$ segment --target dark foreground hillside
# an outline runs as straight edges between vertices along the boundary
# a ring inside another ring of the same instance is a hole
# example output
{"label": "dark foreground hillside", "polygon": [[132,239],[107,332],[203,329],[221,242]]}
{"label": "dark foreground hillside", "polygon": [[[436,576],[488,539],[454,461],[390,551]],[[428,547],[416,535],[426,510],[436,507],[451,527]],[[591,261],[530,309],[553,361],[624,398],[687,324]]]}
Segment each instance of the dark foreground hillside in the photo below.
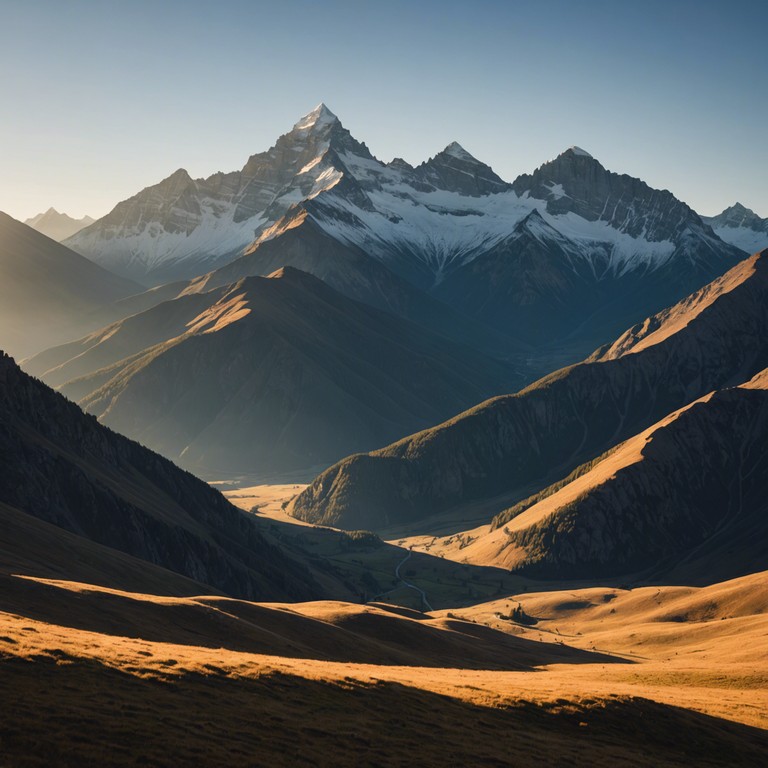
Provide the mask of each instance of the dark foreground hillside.
{"label": "dark foreground hillside", "polygon": [[302,564],[290,559],[264,539],[253,519],[227,502],[216,490],[149,450],[115,433],[40,382],[24,374],[9,356],[0,355],[0,503],[89,540],[158,565],[234,596],[264,599],[310,599],[320,597],[320,590]]}

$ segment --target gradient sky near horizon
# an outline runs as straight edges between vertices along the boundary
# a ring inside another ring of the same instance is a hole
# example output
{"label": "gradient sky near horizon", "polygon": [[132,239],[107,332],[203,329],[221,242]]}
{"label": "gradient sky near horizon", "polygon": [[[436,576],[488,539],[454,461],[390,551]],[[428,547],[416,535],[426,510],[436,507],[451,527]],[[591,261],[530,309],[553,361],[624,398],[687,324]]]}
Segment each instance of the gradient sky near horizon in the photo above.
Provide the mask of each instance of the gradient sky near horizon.
{"label": "gradient sky near horizon", "polygon": [[455,140],[510,182],[576,143],[612,170],[640,177],[654,187],[667,188],[702,214],[713,215],[737,200],[768,218],[768,60],[765,56],[768,4],[765,0],[566,1],[506,2],[298,0],[280,2],[171,0],[157,2],[114,0],[0,0],[0,168],[0,209],[22,220],[52,206],[75,216],[102,216],[120,201],[184,166],[194,177],[241,168],[250,154],[264,150],[321,100],[384,162],[398,155],[416,165]]}

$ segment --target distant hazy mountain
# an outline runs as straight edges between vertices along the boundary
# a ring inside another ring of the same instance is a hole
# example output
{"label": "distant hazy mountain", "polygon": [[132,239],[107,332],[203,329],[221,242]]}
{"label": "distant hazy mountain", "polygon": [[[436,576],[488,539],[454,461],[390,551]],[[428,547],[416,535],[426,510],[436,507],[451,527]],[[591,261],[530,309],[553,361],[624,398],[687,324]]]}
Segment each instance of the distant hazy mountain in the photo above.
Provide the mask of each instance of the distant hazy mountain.
{"label": "distant hazy mountain", "polygon": [[[261,599],[315,599],[323,594],[305,567],[289,558],[263,538],[254,519],[231,505],[215,490],[151,451],[107,429],[64,398],[22,372],[10,358],[0,352],[0,453],[3,470],[0,474],[0,505],[5,513],[15,510],[13,521],[17,523],[27,514],[88,540],[153,563],[234,596]],[[62,543],[71,549],[72,557],[104,558],[104,554],[87,549],[71,537]]]}
{"label": "distant hazy mountain", "polygon": [[30,367],[111,427],[198,471],[244,471],[285,470],[330,463],[352,452],[364,450],[433,424],[485,397],[514,389],[521,379],[514,369],[407,321],[345,297],[310,275],[285,267],[267,278],[247,278],[225,287],[178,297],[30,361]]}
{"label": "distant hazy mountain", "polygon": [[736,246],[749,253],[754,253],[768,247],[768,219],[761,218],[751,210],[737,202],[715,217],[704,217],[704,221],[708,223],[722,240]]}
{"label": "distant hazy mountain", "polygon": [[[326,279],[328,270],[315,256],[317,247],[301,254],[296,249],[294,228],[327,238],[325,252],[351,249],[363,258],[345,260],[343,277],[337,269],[335,287],[370,282],[374,259],[414,286],[444,299],[455,308],[522,342],[564,348],[566,357],[577,359],[635,322],[674,302],[729,269],[744,253],[724,242],[689,208],[668,192],[654,190],[638,179],[612,173],[584,151],[574,147],[510,185],[455,142],[416,168],[397,158],[387,165],[372,156],[366,145],[356,140],[324,105],[318,106],[266,152],[251,157],[242,170],[193,181],[183,169],[119,205],[111,213],[69,239],[67,244],[110,269],[150,284],[195,277],[249,253],[264,256],[267,243],[272,268],[288,263]],[[382,287],[378,302],[392,302]],[[242,278],[246,261],[235,269]],[[520,269],[521,279],[509,277]]]}
{"label": "distant hazy mountain", "polygon": [[64,213],[60,213],[51,207],[46,211],[24,221],[27,225],[58,242],[60,242],[73,235],[85,227],[91,224],[96,220],[87,215],[79,219],[75,219]]}
{"label": "distant hazy mountain", "polygon": [[46,347],[80,335],[94,328],[95,321],[89,315],[105,305],[140,291],[140,287],[126,279],[118,277],[28,226],[0,212],[0,347],[19,356],[26,356]]}
{"label": "distant hazy mountain", "polygon": [[[739,384],[768,366],[768,259],[767,251],[744,260],[722,277],[671,308],[630,329],[614,343],[598,350],[589,360],[549,375],[515,395],[491,399],[443,424],[372,453],[349,457],[321,474],[292,504],[292,514],[312,522],[356,528],[375,528],[399,521],[413,520],[463,504],[498,496],[507,498],[507,506],[562,478],[570,471],[710,391]],[[505,502],[499,498],[496,510]]]}

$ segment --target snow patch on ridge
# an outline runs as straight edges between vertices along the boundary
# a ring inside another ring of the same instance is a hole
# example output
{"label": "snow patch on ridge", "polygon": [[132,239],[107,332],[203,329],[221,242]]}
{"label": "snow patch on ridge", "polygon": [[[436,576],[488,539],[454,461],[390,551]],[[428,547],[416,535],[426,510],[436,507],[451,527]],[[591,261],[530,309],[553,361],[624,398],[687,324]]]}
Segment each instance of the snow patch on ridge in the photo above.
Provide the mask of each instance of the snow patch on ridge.
{"label": "snow patch on ridge", "polygon": [[313,169],[317,165],[322,161],[322,155],[318,155],[318,156],[301,168],[298,173],[303,174],[307,173]]}
{"label": "snow patch on ridge", "polygon": [[[364,189],[373,206],[373,211],[364,210],[334,193],[323,197],[323,211],[316,221],[330,235],[348,244],[355,245],[386,262],[400,252],[419,259],[432,271],[437,282],[453,268],[471,260],[511,235],[516,225],[535,209],[542,216],[538,224],[531,222],[529,227],[536,236],[567,238],[583,257],[591,260],[598,254],[608,261],[608,270],[618,273],[646,265],[655,267],[665,262],[676,248],[672,241],[652,242],[620,232],[603,221],[590,222],[572,213],[553,216],[546,211],[547,202],[524,195],[520,197],[511,190],[476,198],[442,190],[421,191],[410,184],[407,174],[373,160],[346,153],[341,156],[342,162]],[[550,187],[554,195],[566,195],[560,184]]]}
{"label": "snow patch on ridge", "polygon": [[[253,240],[255,232],[266,220],[260,215],[242,222],[234,222],[235,205],[217,201],[205,200],[201,202],[202,213],[198,224],[189,234],[182,232],[167,232],[158,222],[152,222],[142,229],[120,234],[119,247],[111,251],[111,264],[119,263],[122,269],[135,275],[140,281],[142,275],[177,262],[188,261],[207,261],[212,253],[221,254],[235,254]],[[97,232],[90,236],[88,232],[81,235],[81,243],[93,238],[96,246],[101,242],[102,234]]]}
{"label": "snow patch on ridge", "polygon": [[614,228],[605,220],[589,221],[572,212],[556,215],[549,215],[545,209],[540,211],[544,219],[563,235],[581,246],[585,252],[593,251],[596,245],[608,244],[609,259],[608,270],[620,275],[635,268],[647,265],[653,268],[660,266],[670,258],[676,247],[672,241],[653,242],[641,237],[633,237]]}
{"label": "snow patch on ridge", "polygon": [[725,242],[738,248],[749,254],[755,253],[768,247],[768,234],[751,229],[747,227],[729,227],[725,226],[713,228],[715,233]]}
{"label": "snow patch on ridge", "polygon": [[312,199],[321,193],[330,189],[336,185],[340,181],[343,176],[342,172],[334,168],[328,168],[316,177],[313,187],[308,196],[308,199]]}
{"label": "snow patch on ridge", "polygon": [[550,182],[548,187],[550,191],[550,196],[554,199],[560,199],[564,197],[570,197],[565,191],[563,185],[559,183]]}

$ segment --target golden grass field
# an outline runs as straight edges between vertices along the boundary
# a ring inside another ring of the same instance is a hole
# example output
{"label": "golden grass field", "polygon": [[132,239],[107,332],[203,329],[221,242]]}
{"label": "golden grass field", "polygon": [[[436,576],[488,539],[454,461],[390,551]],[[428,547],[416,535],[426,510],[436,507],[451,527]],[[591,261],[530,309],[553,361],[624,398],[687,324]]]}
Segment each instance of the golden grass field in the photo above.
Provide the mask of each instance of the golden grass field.
{"label": "golden grass field", "polygon": [[[611,586],[511,594],[487,602],[427,613],[393,605],[344,603],[258,604],[213,595],[190,597],[187,583],[163,596],[50,577],[40,561],[13,557],[3,548],[3,561],[14,565],[0,574],[0,768],[23,766],[577,766],[759,766],[768,764],[768,574],[757,574],[710,587],[645,587],[628,590]],[[279,500],[293,488],[240,491],[241,502],[284,524]],[[78,553],[78,562],[105,568],[96,549]],[[157,574],[142,583],[153,589]]]}
{"label": "golden grass field", "polygon": [[[340,603],[260,606],[224,598],[162,598],[56,581],[9,577],[3,580],[4,611],[0,616],[0,690],[5,711],[0,725],[3,765],[531,765],[761,765],[768,754],[768,615],[768,579],[762,574],[704,590],[646,588],[625,593],[608,588],[521,596],[525,614],[548,617],[529,629],[498,618],[517,598],[460,610],[461,619]],[[478,642],[476,669],[458,668],[470,645],[473,636]]]}

